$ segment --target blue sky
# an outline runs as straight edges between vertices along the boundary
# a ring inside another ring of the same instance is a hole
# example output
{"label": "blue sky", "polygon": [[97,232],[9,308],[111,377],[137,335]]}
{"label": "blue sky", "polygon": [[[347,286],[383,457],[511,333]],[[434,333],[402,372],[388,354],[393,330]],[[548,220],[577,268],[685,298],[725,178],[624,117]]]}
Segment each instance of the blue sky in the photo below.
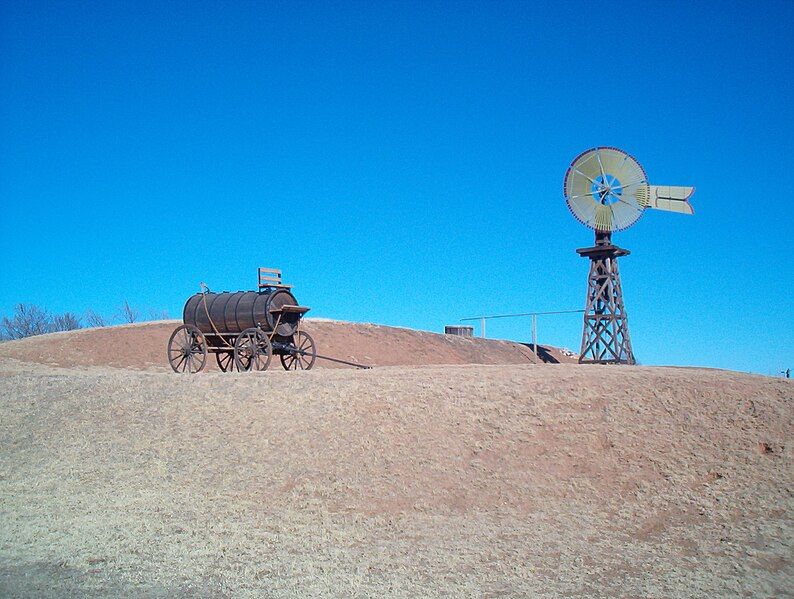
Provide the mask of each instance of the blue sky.
{"label": "blue sky", "polygon": [[[427,2],[333,3],[195,2],[3,3],[0,7],[0,243],[0,314],[22,301],[56,310],[114,312],[122,301],[180,316],[183,302],[204,280],[215,290],[253,288],[258,265],[280,267],[311,315],[437,330],[473,314],[583,308],[588,263],[573,251],[591,243],[593,233],[571,218],[561,193],[567,164],[581,151],[597,145],[619,146],[639,158],[653,184],[696,185],[694,217],[652,211],[614,240],[633,253],[620,261],[633,344],[640,363],[712,366],[768,373],[794,365],[794,265],[790,253],[794,221],[787,188],[794,150],[792,70],[794,3],[589,3]],[[582,329],[579,316],[541,318],[540,341],[578,349]],[[492,321],[488,335],[529,340],[530,319]]]}

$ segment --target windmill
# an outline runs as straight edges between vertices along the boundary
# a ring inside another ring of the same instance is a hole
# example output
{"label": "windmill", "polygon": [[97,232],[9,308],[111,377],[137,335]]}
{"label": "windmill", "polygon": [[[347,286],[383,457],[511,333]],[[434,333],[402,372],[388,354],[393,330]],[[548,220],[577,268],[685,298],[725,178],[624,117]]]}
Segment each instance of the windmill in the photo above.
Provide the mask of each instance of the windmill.
{"label": "windmill", "polygon": [[612,244],[611,233],[629,228],[638,221],[647,208],[651,208],[693,215],[693,209],[688,200],[694,191],[693,187],[660,186],[649,185],[645,171],[635,158],[619,149],[610,147],[596,147],[586,151],[575,158],[565,175],[564,192],[567,204],[575,218],[588,227],[595,230],[595,246],[577,249],[579,255],[590,259],[587,296],[579,363],[634,364],[635,360],[631,344],[617,261],[618,257],[629,255],[629,251]]}

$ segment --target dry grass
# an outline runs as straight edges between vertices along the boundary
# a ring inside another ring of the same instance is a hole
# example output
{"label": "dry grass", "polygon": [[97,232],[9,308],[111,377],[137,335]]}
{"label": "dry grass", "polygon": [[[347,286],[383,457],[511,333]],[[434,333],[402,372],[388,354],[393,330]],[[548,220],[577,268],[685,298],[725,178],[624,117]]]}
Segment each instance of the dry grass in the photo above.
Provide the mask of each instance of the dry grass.
{"label": "dry grass", "polygon": [[561,366],[469,366],[182,376],[101,368],[74,370],[27,364],[0,358],[0,507],[0,594],[15,596],[396,596],[403,597],[478,596],[784,596],[792,587],[792,382],[728,372],[686,369]]}

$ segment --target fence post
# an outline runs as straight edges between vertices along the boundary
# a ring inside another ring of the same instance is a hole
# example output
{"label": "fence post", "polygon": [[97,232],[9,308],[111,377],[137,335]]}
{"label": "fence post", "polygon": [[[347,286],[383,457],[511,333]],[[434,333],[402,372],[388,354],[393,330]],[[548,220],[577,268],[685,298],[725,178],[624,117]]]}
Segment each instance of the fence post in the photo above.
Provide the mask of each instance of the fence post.
{"label": "fence post", "polygon": [[533,351],[536,358],[538,357],[537,350],[537,314],[532,314],[532,329]]}

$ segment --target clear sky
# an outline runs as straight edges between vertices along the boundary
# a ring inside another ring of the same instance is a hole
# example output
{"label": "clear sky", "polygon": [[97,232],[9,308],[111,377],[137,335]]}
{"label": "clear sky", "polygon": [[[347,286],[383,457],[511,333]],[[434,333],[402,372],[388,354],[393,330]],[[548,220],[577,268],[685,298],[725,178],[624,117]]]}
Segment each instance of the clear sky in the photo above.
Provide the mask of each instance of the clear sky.
{"label": "clear sky", "polygon": [[[562,178],[572,158],[596,144],[621,147],[640,159],[652,184],[695,185],[695,217],[652,211],[613,241],[633,252],[620,263],[633,344],[640,363],[712,366],[768,373],[794,365],[794,219],[791,201],[794,2],[520,2],[279,2],[109,2],[3,2],[0,6],[0,314],[8,314],[18,302],[35,303],[54,311],[113,313],[122,301],[180,317],[183,302],[205,280],[213,290],[254,288],[258,265],[280,267],[311,315],[439,330],[463,317],[491,313],[583,308],[588,263],[573,250],[592,244],[592,232],[571,218],[562,196]],[[541,318],[539,340],[579,350],[580,315]],[[491,321],[489,335],[528,341],[530,319]]]}

